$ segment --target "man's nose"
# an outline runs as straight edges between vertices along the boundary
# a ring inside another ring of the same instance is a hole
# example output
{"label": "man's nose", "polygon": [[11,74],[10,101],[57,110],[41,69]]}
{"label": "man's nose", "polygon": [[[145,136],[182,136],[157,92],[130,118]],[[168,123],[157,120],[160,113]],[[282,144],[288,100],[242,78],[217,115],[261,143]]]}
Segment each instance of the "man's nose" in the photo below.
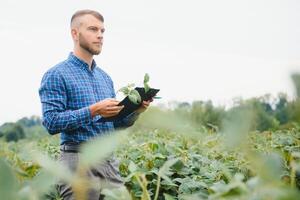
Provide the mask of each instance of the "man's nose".
{"label": "man's nose", "polygon": [[104,38],[103,37],[103,35],[102,31],[98,31],[97,37],[100,39]]}

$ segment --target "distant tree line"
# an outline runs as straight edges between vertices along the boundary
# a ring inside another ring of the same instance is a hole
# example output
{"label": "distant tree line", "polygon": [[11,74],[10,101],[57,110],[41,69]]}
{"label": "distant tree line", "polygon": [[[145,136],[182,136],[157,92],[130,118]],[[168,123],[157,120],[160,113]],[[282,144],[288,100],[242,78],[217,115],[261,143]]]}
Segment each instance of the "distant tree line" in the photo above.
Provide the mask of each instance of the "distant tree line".
{"label": "distant tree line", "polygon": [[42,125],[40,117],[36,116],[33,116],[29,117],[25,117],[21,119],[16,122],[7,122],[0,126],[0,138],[2,138],[6,141],[8,142],[13,141],[17,141],[21,139],[28,138],[35,138],[42,137],[46,132]]}
{"label": "distant tree line", "polygon": [[[231,121],[232,116],[235,116],[235,113],[242,112],[246,113],[247,111],[251,113],[251,130],[265,131],[266,130],[275,130],[281,128],[286,128],[295,126],[299,122],[300,118],[300,103],[299,99],[288,101],[287,95],[281,93],[275,98],[273,98],[271,103],[271,95],[266,95],[262,97],[258,97],[244,100],[240,98],[234,100],[234,104],[231,108],[227,109],[223,106],[214,106],[212,101],[195,101],[191,103],[183,102],[185,103],[178,103],[175,107],[174,112],[189,119],[195,126],[204,126],[210,129],[220,129],[224,128],[224,122]],[[243,118],[243,115],[240,116]]]}
{"label": "distant tree line", "polygon": [[[223,106],[213,106],[212,101],[195,101],[191,103],[184,102],[176,104],[174,111],[178,114],[186,117],[193,122],[194,125],[199,126],[205,126],[206,128],[219,129],[224,129],[224,122],[231,121],[232,116],[239,112],[250,112],[252,117],[251,118],[250,126],[251,130],[265,131],[266,130],[274,130],[282,128],[287,128],[297,126],[299,126],[300,118],[300,74],[293,74],[292,77],[296,91],[297,96],[294,100],[289,100],[286,94],[282,93],[278,94],[275,98],[270,95],[265,95],[261,97],[257,97],[244,100],[245,99],[239,98],[235,99],[233,104],[228,110]],[[243,118],[242,114],[240,117]]]}
{"label": "distant tree line", "polygon": [[[300,74],[293,74],[292,77],[296,90],[297,98],[289,100],[286,94],[281,93],[274,97],[270,95],[265,95],[261,97],[250,98],[245,100],[241,98],[234,99],[233,104],[228,110],[223,106],[214,106],[212,101],[195,101],[191,103],[185,102],[178,102],[171,111],[180,116],[186,118],[196,127],[204,127],[215,130],[222,130],[227,122],[231,122],[236,113],[242,113],[240,116],[241,120],[247,117],[242,114],[250,111],[251,114],[250,129],[253,130],[263,131],[270,130],[284,129],[295,126],[300,127]],[[42,126],[42,122],[39,116],[33,116],[31,117],[25,117],[14,123],[6,123],[0,126],[0,137],[7,141],[17,141],[24,138],[32,138],[32,139],[45,136],[47,133],[46,129]]]}

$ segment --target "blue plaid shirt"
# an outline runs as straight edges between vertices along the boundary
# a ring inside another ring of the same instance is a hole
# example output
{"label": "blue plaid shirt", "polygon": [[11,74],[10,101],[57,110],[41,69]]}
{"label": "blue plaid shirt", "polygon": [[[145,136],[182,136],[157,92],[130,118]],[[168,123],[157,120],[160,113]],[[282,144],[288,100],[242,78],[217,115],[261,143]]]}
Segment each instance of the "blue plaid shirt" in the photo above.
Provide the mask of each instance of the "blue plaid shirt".
{"label": "blue plaid shirt", "polygon": [[78,143],[88,140],[104,133],[112,131],[116,128],[128,127],[132,125],[136,119],[138,115],[134,113],[119,121],[113,122],[99,122],[100,116],[98,115],[92,118],[89,108],[90,105],[107,98],[115,98],[114,86],[110,76],[97,66],[94,59],[90,70],[87,63],[77,57],[71,52],[68,59],[58,64],[47,71],[43,76],[39,93],[42,105],[43,119],[43,124],[50,134],[61,133],[61,143],[70,142],[74,142]]}

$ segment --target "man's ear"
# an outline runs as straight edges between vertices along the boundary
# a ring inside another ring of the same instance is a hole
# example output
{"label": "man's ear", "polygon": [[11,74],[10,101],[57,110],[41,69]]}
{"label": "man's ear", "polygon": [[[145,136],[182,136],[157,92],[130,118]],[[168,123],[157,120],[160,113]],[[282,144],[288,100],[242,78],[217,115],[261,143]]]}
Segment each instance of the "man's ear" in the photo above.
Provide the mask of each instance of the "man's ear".
{"label": "man's ear", "polygon": [[72,28],[71,30],[71,34],[74,41],[78,41],[79,39],[79,32],[76,28]]}

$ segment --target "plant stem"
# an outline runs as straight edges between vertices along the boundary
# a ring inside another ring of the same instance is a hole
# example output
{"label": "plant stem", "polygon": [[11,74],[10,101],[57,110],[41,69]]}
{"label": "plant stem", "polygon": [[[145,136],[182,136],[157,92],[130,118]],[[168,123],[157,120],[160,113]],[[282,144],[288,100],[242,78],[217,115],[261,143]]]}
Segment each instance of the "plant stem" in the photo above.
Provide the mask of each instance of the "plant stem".
{"label": "plant stem", "polygon": [[293,159],[292,155],[290,155],[290,164],[291,170],[290,174],[291,173],[290,175],[291,179],[290,184],[291,182],[291,187],[295,188],[296,187],[296,183],[295,179],[296,175],[295,165],[294,158]]}
{"label": "plant stem", "polygon": [[[142,183],[138,175],[137,174],[133,176],[137,179],[137,180],[143,191],[143,195],[144,193],[147,199],[145,200],[151,200],[151,199],[146,187],[145,188],[145,184]],[[144,200],[143,198],[142,200]]]}
{"label": "plant stem", "polygon": [[155,196],[154,200],[157,200],[159,192],[160,186],[160,184],[161,178],[159,174],[158,177],[157,184]]}

